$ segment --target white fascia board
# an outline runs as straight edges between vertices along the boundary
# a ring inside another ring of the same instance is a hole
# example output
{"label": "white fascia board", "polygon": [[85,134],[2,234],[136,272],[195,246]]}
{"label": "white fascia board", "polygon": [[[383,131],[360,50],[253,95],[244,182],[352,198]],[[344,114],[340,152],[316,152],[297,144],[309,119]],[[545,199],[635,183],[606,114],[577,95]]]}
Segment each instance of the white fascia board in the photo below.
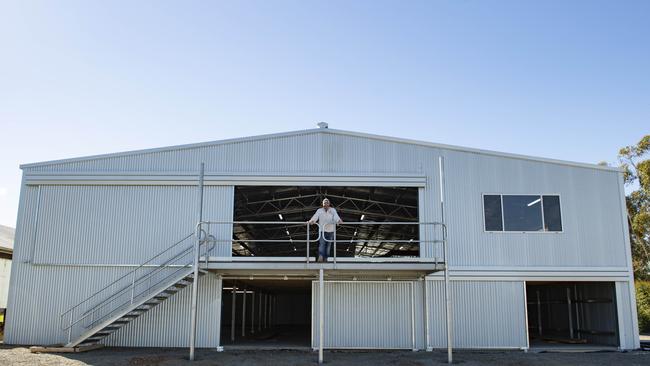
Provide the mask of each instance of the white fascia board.
{"label": "white fascia board", "polygon": [[[205,174],[204,185],[259,185],[279,186],[294,185],[299,186],[322,185],[373,186],[426,187],[427,176],[409,175],[351,175],[347,176],[335,175],[239,175]],[[70,173],[60,174],[34,174],[26,175],[26,185],[187,185],[192,186],[197,184],[197,176],[193,174],[153,174],[147,173],[105,174],[95,174],[83,172],[79,174]]]}

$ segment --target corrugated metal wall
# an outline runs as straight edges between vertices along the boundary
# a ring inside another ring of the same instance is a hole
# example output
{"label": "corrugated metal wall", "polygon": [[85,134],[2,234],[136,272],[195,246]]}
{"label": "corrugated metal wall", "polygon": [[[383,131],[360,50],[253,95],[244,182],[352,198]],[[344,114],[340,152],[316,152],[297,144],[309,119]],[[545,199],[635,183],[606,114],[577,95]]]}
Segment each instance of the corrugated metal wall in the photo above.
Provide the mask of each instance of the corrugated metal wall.
{"label": "corrugated metal wall", "polygon": [[[204,160],[207,172],[271,175],[298,175],[329,174],[357,176],[361,175],[402,174],[427,176],[426,187],[420,191],[420,220],[425,221],[439,221],[440,215],[438,156],[445,156],[446,208],[451,260],[454,266],[582,266],[627,267],[620,198],[618,191],[620,175],[616,172],[422,146],[338,134],[306,132],[296,135],[159,152],[154,152],[27,168],[25,173],[68,171],[84,172],[136,171],[159,172],[192,172]],[[539,194],[560,194],[564,232],[531,234],[511,233],[485,233],[483,229],[482,193]],[[422,238],[433,239],[441,235],[423,231]],[[423,256],[440,256],[424,246]]]}
{"label": "corrugated metal wall", "polygon": [[[103,343],[109,346],[149,347],[189,347],[191,298],[191,285],[184,289],[170,298],[125,326],[105,339]],[[216,348],[219,344],[220,331],[218,326],[221,315],[221,279],[213,274],[208,274],[201,277],[199,281],[199,291],[197,309],[197,338],[196,347],[211,347]]]}
{"label": "corrugated metal wall", "polygon": [[621,349],[635,349],[639,347],[639,345],[636,340],[639,334],[635,334],[635,329],[639,330],[634,327],[635,319],[633,319],[633,306],[637,306],[631,304],[630,287],[628,282],[616,282],[615,286],[617,294],[617,308],[619,327],[620,331],[621,345]]}
{"label": "corrugated metal wall", "polygon": [[[449,228],[450,263],[454,268],[487,267],[627,267],[619,191],[620,174],[615,172],[378,140],[374,139],[312,131],[290,136],[104,158],[24,168],[25,174],[55,172],[155,172],[166,173],[195,171],[201,161],[206,163],[206,171],[221,174],[288,175],[397,175],[426,176],[426,186],[420,189],[420,221],[439,221],[438,156],[445,156],[446,217]],[[12,283],[7,340],[31,343],[52,343],[58,336],[51,317],[124,272],[123,268],[101,267],[73,267],[69,264],[136,264],[190,232],[196,222],[196,186],[42,186],[40,203],[36,186],[23,186],[14,256],[21,261],[12,270]],[[523,286],[521,282],[481,281],[453,281],[456,339],[459,346],[523,347]],[[484,233],[481,193],[560,194],[564,232],[555,234]],[[208,186],[206,190],[204,218],[210,220],[232,220],[233,187]],[[432,301],[440,301],[439,282],[430,281]],[[230,256],[230,243],[220,245],[211,255]],[[437,240],[441,235],[425,229],[420,237]],[[442,256],[424,245],[422,256]],[[444,346],[443,340],[436,332],[432,339],[435,346]],[[36,263],[63,265],[59,267],[26,264],[33,256]],[[216,234],[227,240],[231,233],[229,228]],[[483,336],[495,326],[497,335]],[[423,331],[418,333],[416,341],[422,343]],[[37,214],[39,218],[38,228],[33,224]]]}
{"label": "corrugated metal wall", "polygon": [[[617,193],[620,176],[614,172],[528,161],[457,152],[446,152],[446,210],[449,229],[450,249],[454,266],[596,266],[627,267],[620,197]],[[481,195],[484,193],[538,194],[543,193],[560,195],[564,233],[484,233]]]}
{"label": "corrugated metal wall", "polygon": [[[415,334],[422,338],[422,314],[421,307],[422,299],[421,290],[422,286],[421,282],[399,281],[392,281],[372,282],[368,281],[348,282],[332,282],[326,281],[324,289],[325,308],[324,320],[324,348],[380,348],[409,349],[413,348],[412,328],[415,324]],[[319,347],[319,295],[318,282],[312,282],[312,302],[313,306],[312,319],[313,329],[312,347]],[[414,325],[411,318],[412,300],[417,305],[413,314],[416,318]]]}
{"label": "corrugated metal wall", "polygon": [[[411,305],[411,285],[415,302],[415,348],[425,349],[425,332],[422,281],[348,282],[329,282],[325,281],[325,314],[324,343],[326,348],[412,348]],[[450,288],[452,298],[453,348],[521,348],[527,345],[524,285],[522,281],[451,281]],[[444,281],[427,280],[429,299],[429,320],[430,346],[436,348],[446,348],[446,323],[444,303]],[[319,299],[318,282],[313,282],[313,328],[312,347],[319,347],[318,312]]]}
{"label": "corrugated metal wall", "polygon": [[[29,243],[34,249],[33,263],[46,264],[139,264],[193,232],[198,219],[197,204],[197,188],[190,186],[42,186],[38,210],[38,227],[34,226],[33,240]],[[214,220],[232,220],[233,186],[207,186],[204,192],[204,218]],[[221,226],[218,234],[222,238],[228,239],[232,230],[231,226]],[[230,254],[230,243],[223,243],[213,253]],[[27,213],[36,215],[36,210]],[[187,247],[193,243],[188,239]]]}
{"label": "corrugated metal wall", "polygon": [[[133,265],[141,263],[186,234],[192,232],[197,220],[197,187],[144,186],[140,187],[98,186],[42,186],[39,199],[39,187],[29,186],[24,188],[16,236],[6,331],[6,344],[53,344],[65,341],[65,333],[61,330],[59,315],[64,311],[116,279],[133,270]],[[205,187],[204,218],[211,220],[230,220],[232,216],[232,187]],[[38,264],[31,264],[33,243],[37,243],[35,259]],[[231,234],[229,228],[218,234],[228,239]],[[223,254],[226,247],[222,245],[213,252]],[[128,342],[127,338],[121,338],[122,345]],[[227,254],[231,250],[228,243]]]}
{"label": "corrugated metal wall", "polygon": [[[524,294],[524,283],[519,281],[451,281],[450,288],[452,302],[453,336],[453,348],[517,348],[526,347],[526,322]],[[444,281],[427,281],[430,300],[430,317],[431,347],[440,348],[446,347],[446,326],[444,303]]]}

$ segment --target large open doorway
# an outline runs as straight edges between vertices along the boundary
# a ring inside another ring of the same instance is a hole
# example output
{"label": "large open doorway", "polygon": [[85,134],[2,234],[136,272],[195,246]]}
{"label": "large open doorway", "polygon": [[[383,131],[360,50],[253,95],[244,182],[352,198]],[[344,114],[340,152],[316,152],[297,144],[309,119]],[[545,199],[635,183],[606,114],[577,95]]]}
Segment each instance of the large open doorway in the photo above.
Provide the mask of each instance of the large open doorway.
{"label": "large open doorway", "polygon": [[564,347],[587,346],[604,346],[615,347],[619,345],[617,310],[614,282],[526,282],[526,288],[530,347]]}
{"label": "large open doorway", "polygon": [[257,349],[272,348],[293,349],[310,347],[311,337],[311,280],[304,279],[286,279],[279,277],[275,279],[235,280],[224,280],[222,299],[221,344],[226,347],[251,348]]}
{"label": "large open doorway", "polygon": [[[336,209],[344,223],[336,228],[336,257],[419,257],[419,225],[396,225],[389,222],[418,222],[418,188],[409,187],[281,186],[235,186],[234,221],[249,223],[233,225],[232,256],[294,257],[304,257],[306,253],[307,226],[303,224],[258,224],[249,222],[307,222],[321,205],[323,199],[328,198]],[[370,222],[386,222],[386,224],[372,225],[344,224],[363,221]],[[318,228],[311,226],[309,236],[313,241],[318,235]],[[317,245],[312,244],[309,250],[310,256],[317,256]],[[256,240],[269,240],[266,242]]]}

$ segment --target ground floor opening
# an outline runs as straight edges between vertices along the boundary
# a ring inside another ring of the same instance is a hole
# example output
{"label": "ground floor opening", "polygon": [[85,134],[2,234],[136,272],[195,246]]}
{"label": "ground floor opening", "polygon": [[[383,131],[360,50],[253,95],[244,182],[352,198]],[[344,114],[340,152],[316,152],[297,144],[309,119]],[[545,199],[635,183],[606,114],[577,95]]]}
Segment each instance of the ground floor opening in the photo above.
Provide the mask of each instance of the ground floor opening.
{"label": "ground floor opening", "polygon": [[230,348],[235,347],[260,349],[269,348],[283,348],[287,349],[298,348],[309,349],[311,342],[311,280],[301,279],[285,279],[280,277],[272,279],[236,280],[223,280],[221,322],[221,344]]}
{"label": "ground floor opening", "polygon": [[614,282],[526,282],[528,329],[530,347],[537,347],[619,346],[617,310]]}

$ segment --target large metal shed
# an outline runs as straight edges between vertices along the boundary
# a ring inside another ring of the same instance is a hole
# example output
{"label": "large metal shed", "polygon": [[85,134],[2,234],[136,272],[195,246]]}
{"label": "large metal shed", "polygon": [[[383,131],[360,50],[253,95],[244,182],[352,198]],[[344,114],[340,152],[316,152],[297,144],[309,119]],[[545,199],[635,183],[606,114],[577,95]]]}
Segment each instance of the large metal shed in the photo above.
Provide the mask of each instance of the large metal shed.
{"label": "large metal shed", "polygon": [[[66,344],[75,346],[99,343],[112,346],[235,348],[239,347],[380,348],[426,350],[448,347],[525,349],[551,346],[635,348],[639,346],[630,250],[621,172],[614,168],[502,153],[325,128],[22,165],[23,173],[7,318],[6,342],[10,344]],[[330,197],[345,223],[337,228],[336,246],[328,263],[313,263],[320,230],[305,224],[323,197]],[[449,287],[450,309],[445,306],[445,283]],[[196,309],[196,332],[192,331],[192,309]],[[193,287],[198,301],[193,307]]]}

